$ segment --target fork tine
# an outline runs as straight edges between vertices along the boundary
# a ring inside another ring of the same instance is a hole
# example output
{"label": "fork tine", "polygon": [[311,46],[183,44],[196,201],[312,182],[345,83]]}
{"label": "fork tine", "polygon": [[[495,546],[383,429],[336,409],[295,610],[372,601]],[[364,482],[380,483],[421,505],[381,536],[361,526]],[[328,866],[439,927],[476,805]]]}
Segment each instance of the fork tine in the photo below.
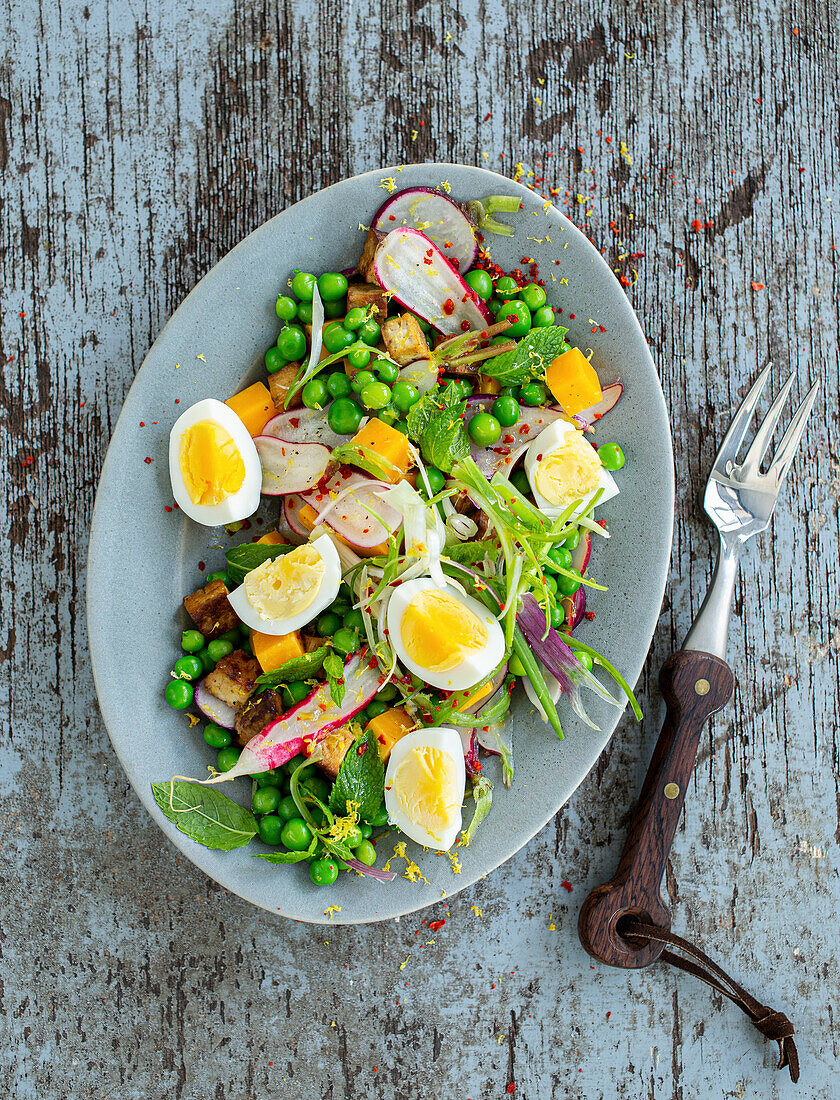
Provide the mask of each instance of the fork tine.
{"label": "fork tine", "polygon": [[768,449],[774,432],[780,418],[794,380],[793,372],[785,383],[761,424],[742,464],[742,468],[748,468],[753,471],[757,472]]}
{"label": "fork tine", "polygon": [[773,363],[768,363],[759,375],[746,396],[737,410],[730,426],[721,444],[713,464],[713,469],[721,469],[727,461],[733,462],[748,430],[749,424],[768,378]]}
{"label": "fork tine", "polygon": [[812,386],[797,410],[781,441],[775,454],[767,476],[775,480],[778,489],[784,479],[795,457],[809,415],[815,402],[819,387],[819,380]]}

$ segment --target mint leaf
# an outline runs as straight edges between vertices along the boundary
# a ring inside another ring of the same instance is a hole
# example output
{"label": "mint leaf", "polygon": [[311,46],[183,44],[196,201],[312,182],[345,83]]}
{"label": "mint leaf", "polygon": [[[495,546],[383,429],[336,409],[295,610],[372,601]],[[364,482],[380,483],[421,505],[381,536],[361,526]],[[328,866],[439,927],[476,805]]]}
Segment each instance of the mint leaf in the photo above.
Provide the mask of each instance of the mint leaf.
{"label": "mint leaf", "polygon": [[312,842],[307,850],[303,851],[274,852],[266,853],[255,853],[251,858],[258,858],[273,864],[290,864],[304,861],[314,855],[318,844],[318,838],[314,837]]}
{"label": "mint leaf", "polygon": [[271,560],[288,553],[295,547],[284,544],[244,543],[227,550],[225,554],[227,562],[227,571],[233,585],[238,587],[244,580],[246,574],[266,561]]}
{"label": "mint leaf", "polygon": [[462,400],[438,413],[427,425],[422,433],[420,441],[422,456],[430,463],[445,473],[451,471],[453,464],[471,453],[469,439],[464,420],[467,404]]}
{"label": "mint leaf", "polygon": [[434,389],[420,398],[410,409],[406,419],[409,437],[415,442],[419,442],[425,429],[434,418],[443,410],[460,402],[462,396],[460,388],[456,383],[449,383],[443,390]]}
{"label": "mint leaf", "polygon": [[344,664],[340,656],[334,652],[327,654],[323,662],[323,668],[330,686],[330,694],[336,705],[340,706],[343,701],[345,692],[344,671]]}
{"label": "mint leaf", "polygon": [[499,543],[492,539],[479,540],[453,543],[447,546],[444,552],[444,558],[456,563],[464,565],[474,564],[483,560],[487,554],[494,560],[499,554]]}
{"label": "mint leaf", "polygon": [[329,798],[329,809],[342,816],[348,812],[347,802],[358,803],[357,811],[361,819],[372,817],[380,807],[384,797],[384,766],[380,756],[378,742],[373,732],[369,730],[348,748]]}
{"label": "mint leaf", "polygon": [[503,386],[520,385],[534,379],[543,379],[547,368],[553,359],[569,348],[564,338],[569,329],[560,326],[551,326],[532,329],[518,344],[514,350],[484,361],[481,368],[483,373],[499,381]]}
{"label": "mint leaf", "polygon": [[171,780],[167,783],[151,784],[152,790],[156,803],[167,818],[176,825],[179,831],[205,847],[220,850],[231,850],[247,844],[257,832],[257,823],[253,813],[217,790],[194,783]]}
{"label": "mint leaf", "polygon": [[273,687],[279,684],[310,679],[320,672],[329,653],[328,646],[321,646],[311,652],[292,658],[277,669],[260,675],[255,682],[263,687]]}

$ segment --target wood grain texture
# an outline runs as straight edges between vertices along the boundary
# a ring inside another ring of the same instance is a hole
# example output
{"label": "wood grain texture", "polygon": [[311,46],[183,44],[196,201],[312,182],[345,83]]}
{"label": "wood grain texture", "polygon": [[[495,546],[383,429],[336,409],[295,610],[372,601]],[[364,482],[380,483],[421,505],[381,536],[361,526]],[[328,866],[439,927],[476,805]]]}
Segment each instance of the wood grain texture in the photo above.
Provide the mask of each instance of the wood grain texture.
{"label": "wood grain texture", "polygon": [[[426,0],[314,4],[299,0],[91,0],[84,4],[0,0],[0,388],[4,542],[0,606],[4,869],[0,929],[0,1075],[8,1097],[239,1100],[256,1096],[405,1100],[435,1095],[488,1100],[508,1093],[531,1099],[836,1096],[840,807],[838,560],[838,222],[840,159],[837,6],[809,0],[647,3]],[[593,772],[555,822],[504,867],[445,905],[390,925],[322,930],[274,920],[218,889],[162,841],[128,787],[99,718],[86,652],[83,567],[94,490],[108,439],[133,374],[162,324],[204,272],[248,231],[310,190],[377,165],[427,159],[474,162],[560,189],[558,199],[623,275],[658,362],[674,428],[679,502],[670,589],[640,688],[645,725],[624,721]],[[683,638],[709,578],[712,538],[697,497],[721,436],[756,369],[768,357],[797,375],[794,398],[819,374],[825,383],[774,527],[742,560],[729,651],[738,684],[732,707],[706,733],[665,882],[674,925],[794,1018],[803,1067],[798,1091],[770,1071],[774,1055],[728,1005],[661,967],[627,974],[590,964],[574,928],[585,893],[611,873],[662,717],[656,677],[664,658]],[[420,919],[447,919],[433,935]]]}

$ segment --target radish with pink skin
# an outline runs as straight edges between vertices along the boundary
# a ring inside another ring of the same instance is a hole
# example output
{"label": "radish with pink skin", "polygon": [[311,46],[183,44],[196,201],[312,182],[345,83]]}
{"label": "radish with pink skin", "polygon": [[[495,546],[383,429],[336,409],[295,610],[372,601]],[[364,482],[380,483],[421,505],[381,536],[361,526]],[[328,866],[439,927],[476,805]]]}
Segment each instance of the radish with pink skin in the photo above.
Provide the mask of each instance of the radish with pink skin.
{"label": "radish with pink skin", "polygon": [[331,429],[324,410],[303,407],[281,413],[268,421],[262,432],[262,436],[273,436],[294,443],[317,443],[332,448],[346,441],[346,437],[338,434]]}
{"label": "radish with pink skin", "polygon": [[382,482],[373,480],[355,471],[346,474],[346,466],[332,477],[321,490],[303,495],[302,499],[319,513],[320,521],[349,543],[352,547],[363,551],[372,549],[387,541],[388,537],[398,531],[402,524],[402,517],[398,511],[383,501],[379,493],[392,487]]}
{"label": "radish with pink skin", "polygon": [[417,230],[402,228],[388,233],[377,249],[374,260],[377,281],[401,304],[427,321],[444,334],[453,335],[483,327],[493,322],[493,315],[443,254],[427,236]]}
{"label": "radish with pink skin", "polygon": [[207,689],[204,678],[195,686],[193,700],[196,706],[208,720],[225,729],[233,729],[236,711],[226,703],[218,699]]}
{"label": "radish with pink skin", "polygon": [[299,513],[305,502],[301,495],[294,494],[283,497],[283,518],[285,526],[299,539],[308,540],[309,534],[309,529],[303,525],[299,518]]}
{"label": "radish with pink skin", "polygon": [[296,443],[269,435],[260,435],[253,439],[260,459],[262,471],[261,494],[269,496],[276,496],[302,493],[312,489],[325,476],[331,453],[328,447],[318,443]]}
{"label": "radish with pink skin", "polygon": [[384,234],[399,228],[409,227],[424,233],[463,274],[474,264],[478,251],[478,246],[474,224],[460,205],[445,195],[430,188],[417,187],[398,191],[388,197],[376,213],[372,224],[374,229]]}
{"label": "radish with pink skin", "polygon": [[578,418],[589,424],[595,423],[599,420],[616,405],[623,392],[623,385],[619,380],[603,388],[600,401],[577,414]]}

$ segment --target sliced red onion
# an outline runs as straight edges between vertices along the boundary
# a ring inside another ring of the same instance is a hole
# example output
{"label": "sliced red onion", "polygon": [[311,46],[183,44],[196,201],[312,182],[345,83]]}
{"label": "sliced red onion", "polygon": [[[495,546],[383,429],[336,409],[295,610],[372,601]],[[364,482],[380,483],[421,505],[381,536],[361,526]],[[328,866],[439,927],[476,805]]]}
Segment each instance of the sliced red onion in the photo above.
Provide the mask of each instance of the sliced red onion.
{"label": "sliced red onion", "polygon": [[459,204],[438,191],[424,187],[403,189],[389,196],[377,212],[372,223],[374,229],[386,234],[397,228],[409,227],[420,231],[433,242],[450,261],[463,273],[471,267],[477,257],[478,247],[474,224]]}
{"label": "sliced red onion", "polygon": [[586,606],[586,600],[585,589],[582,585],[571,597],[565,597],[562,601],[562,605],[564,609],[568,626],[570,631],[574,630],[580,623],[584,617]]}
{"label": "sliced red onion", "polygon": [[299,512],[304,503],[306,503],[302,497],[298,495],[289,495],[284,498],[283,503],[283,517],[286,525],[297,537],[306,541],[309,536],[309,530],[301,522],[299,518]]}
{"label": "sliced red onion", "polygon": [[572,567],[583,575],[587,567],[591,555],[592,537],[591,532],[586,531],[582,531],[578,545],[572,552]]}
{"label": "sliced red onion", "polygon": [[465,759],[465,767],[468,775],[472,776],[481,772],[477,749],[478,748],[475,728],[458,727],[458,731],[460,735]]}
{"label": "sliced red onion", "polygon": [[196,686],[194,691],[193,700],[196,706],[208,720],[225,729],[234,729],[236,711],[231,706],[215,697],[206,686],[204,677]]}
{"label": "sliced red onion", "polygon": [[325,410],[302,408],[286,411],[271,419],[262,431],[262,436],[272,436],[295,443],[317,443],[332,448],[346,441],[346,437],[338,434],[330,428]]}
{"label": "sliced red onion", "polygon": [[330,460],[330,448],[318,443],[296,443],[270,435],[261,435],[254,438],[262,469],[261,494],[269,496],[276,496],[302,493],[312,489],[323,478]]}
{"label": "sliced red onion", "polygon": [[618,381],[604,387],[602,391],[602,397],[599,402],[580,412],[577,417],[589,424],[595,423],[616,405],[623,392],[623,384]]}
{"label": "sliced red onion", "polygon": [[402,517],[398,511],[383,501],[379,493],[392,487],[382,482],[370,479],[354,471],[349,473],[345,472],[348,468],[343,468],[327,481],[323,489],[302,496],[319,514],[320,520],[355,548],[362,550],[369,550],[383,543],[402,526]]}
{"label": "sliced red onion", "polygon": [[366,865],[354,858],[343,861],[351,868],[361,874],[372,878],[382,882],[392,882],[396,877],[396,873],[391,871],[387,871]]}
{"label": "sliced red onion", "polygon": [[426,320],[444,334],[451,335],[482,327],[493,322],[492,314],[443,254],[427,236],[417,230],[403,227],[388,233],[378,247],[374,260],[376,276],[381,285],[400,303]]}

